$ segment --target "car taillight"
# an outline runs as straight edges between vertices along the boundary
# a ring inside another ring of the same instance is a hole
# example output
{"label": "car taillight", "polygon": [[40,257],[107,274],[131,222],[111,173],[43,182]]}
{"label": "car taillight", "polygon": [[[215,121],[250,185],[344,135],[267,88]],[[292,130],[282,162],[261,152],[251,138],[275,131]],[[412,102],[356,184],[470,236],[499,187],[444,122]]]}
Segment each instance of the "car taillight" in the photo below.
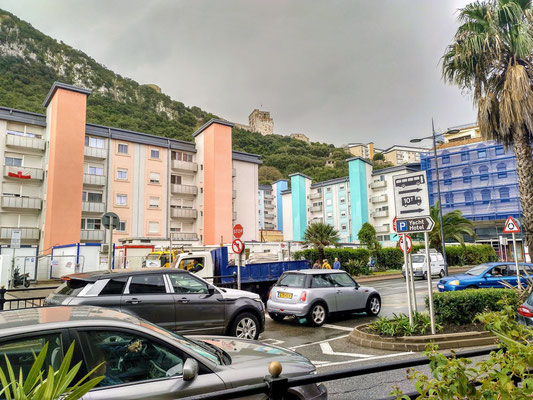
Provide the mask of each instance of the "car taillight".
{"label": "car taillight", "polygon": [[305,302],[306,300],[306,291],[303,291],[301,295],[300,300],[301,302]]}
{"label": "car taillight", "polygon": [[533,312],[526,307],[521,305],[518,310],[519,314],[525,317],[533,317]]}
{"label": "car taillight", "polygon": [[271,299],[272,297],[272,290],[270,290],[269,293],[268,298]]}

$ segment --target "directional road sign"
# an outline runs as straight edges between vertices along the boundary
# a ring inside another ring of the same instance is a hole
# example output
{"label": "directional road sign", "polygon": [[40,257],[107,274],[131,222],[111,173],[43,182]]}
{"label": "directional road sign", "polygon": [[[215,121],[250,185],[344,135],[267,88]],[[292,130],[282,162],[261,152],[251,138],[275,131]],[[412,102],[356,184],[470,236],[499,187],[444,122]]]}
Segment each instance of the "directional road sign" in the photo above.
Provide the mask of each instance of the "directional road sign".
{"label": "directional road sign", "polygon": [[244,249],[244,245],[242,241],[239,239],[235,239],[232,243],[232,248],[233,252],[237,254],[241,254],[242,253]]}
{"label": "directional road sign", "polygon": [[417,172],[395,176],[393,179],[396,213],[396,217],[400,220],[412,217],[426,216],[430,214],[429,207],[429,199],[428,194],[426,172],[424,171]]}
{"label": "directional road sign", "polygon": [[[410,253],[413,245],[412,240],[409,235],[405,235],[406,239],[407,247],[407,253]],[[405,250],[405,245],[403,239],[404,235],[400,236],[399,245],[402,252],[406,251]]]}
{"label": "directional road sign", "polygon": [[515,219],[510,216],[507,220],[505,224],[505,227],[503,231],[505,233],[520,233],[521,231],[519,224]]}
{"label": "directional road sign", "polygon": [[432,230],[435,225],[433,219],[429,216],[423,216],[425,217],[408,218],[402,219],[398,219],[396,223],[398,233],[428,232]]}

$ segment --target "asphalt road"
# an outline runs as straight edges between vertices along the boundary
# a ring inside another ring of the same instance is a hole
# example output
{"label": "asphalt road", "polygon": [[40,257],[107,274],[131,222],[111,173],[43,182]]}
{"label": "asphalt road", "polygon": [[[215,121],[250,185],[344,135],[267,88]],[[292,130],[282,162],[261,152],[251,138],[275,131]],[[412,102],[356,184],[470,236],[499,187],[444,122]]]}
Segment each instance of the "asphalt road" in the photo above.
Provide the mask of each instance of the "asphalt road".
{"label": "asphalt road", "polygon": [[[263,342],[277,345],[294,350],[309,358],[317,368],[319,372],[324,372],[384,363],[422,356],[422,353],[388,351],[371,349],[354,345],[348,341],[348,335],[354,327],[376,319],[376,317],[369,317],[364,314],[356,314],[346,317],[339,317],[328,320],[326,324],[318,328],[309,327],[305,324],[305,320],[287,319],[281,322],[275,322],[268,317],[265,332],[259,337]],[[397,370],[354,378],[350,378],[326,383],[330,399],[375,399],[387,397],[392,389],[393,385],[399,385],[405,392],[414,391],[414,385],[407,380],[405,370]],[[395,313],[407,313],[408,308],[405,281],[401,278],[368,283],[362,285],[375,287],[379,292],[382,298],[382,310],[380,315],[389,316]],[[421,280],[415,280],[415,289],[419,311],[425,309],[424,300],[427,294],[427,281]],[[435,291],[437,279],[433,279],[433,286]],[[429,369],[417,368],[423,371]]]}

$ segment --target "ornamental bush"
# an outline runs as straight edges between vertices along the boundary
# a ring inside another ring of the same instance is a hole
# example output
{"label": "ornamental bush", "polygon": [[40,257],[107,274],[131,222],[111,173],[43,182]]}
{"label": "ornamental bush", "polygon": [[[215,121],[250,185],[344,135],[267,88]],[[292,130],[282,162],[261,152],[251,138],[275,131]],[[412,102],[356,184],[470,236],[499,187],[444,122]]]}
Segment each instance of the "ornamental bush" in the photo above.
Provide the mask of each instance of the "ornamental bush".
{"label": "ornamental bush", "polygon": [[[325,258],[327,258],[332,267],[334,258],[338,258],[344,271],[350,272],[350,266],[357,265],[357,266],[368,265],[370,253],[367,249],[336,248],[325,248],[324,251]],[[306,249],[306,250],[295,252],[293,256],[295,260],[306,259],[310,260],[313,262],[318,259],[318,249]]]}
{"label": "ornamental bush", "polygon": [[498,258],[494,249],[491,245],[472,245],[470,246],[447,246],[446,249],[448,264],[452,266],[475,265],[487,262],[497,261]]}
{"label": "ornamental bush", "polygon": [[[434,293],[433,296],[435,317],[437,322],[441,324],[453,324],[462,325],[472,323],[478,314],[485,312],[500,311],[504,308],[503,299],[517,310],[519,303],[516,291],[509,289],[486,289],[471,289],[456,291]],[[426,307],[429,308],[428,298],[426,296]]]}

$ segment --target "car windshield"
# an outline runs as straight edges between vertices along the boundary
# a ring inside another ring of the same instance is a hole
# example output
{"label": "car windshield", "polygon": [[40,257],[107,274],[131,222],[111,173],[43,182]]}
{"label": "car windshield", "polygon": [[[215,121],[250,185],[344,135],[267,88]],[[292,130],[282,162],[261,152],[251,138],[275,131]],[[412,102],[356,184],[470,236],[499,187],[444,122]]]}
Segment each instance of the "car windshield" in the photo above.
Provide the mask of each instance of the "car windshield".
{"label": "car windshield", "polygon": [[61,295],[70,296],[77,296],[81,291],[87,284],[89,282],[78,280],[68,280],[55,289],[53,293]]}
{"label": "car windshield", "polygon": [[480,264],[466,271],[466,274],[471,275],[481,275],[485,270],[491,266],[493,265],[491,264]]}
{"label": "car windshield", "polygon": [[148,260],[158,260],[160,255],[158,254],[150,254],[145,258]]}
{"label": "car windshield", "polygon": [[305,275],[301,274],[285,274],[280,277],[280,278],[277,283],[276,286],[280,286],[296,288],[303,288],[304,283],[305,279]]}
{"label": "car windshield", "polygon": [[412,262],[415,263],[424,263],[425,261],[425,255],[416,254],[412,256]]}

